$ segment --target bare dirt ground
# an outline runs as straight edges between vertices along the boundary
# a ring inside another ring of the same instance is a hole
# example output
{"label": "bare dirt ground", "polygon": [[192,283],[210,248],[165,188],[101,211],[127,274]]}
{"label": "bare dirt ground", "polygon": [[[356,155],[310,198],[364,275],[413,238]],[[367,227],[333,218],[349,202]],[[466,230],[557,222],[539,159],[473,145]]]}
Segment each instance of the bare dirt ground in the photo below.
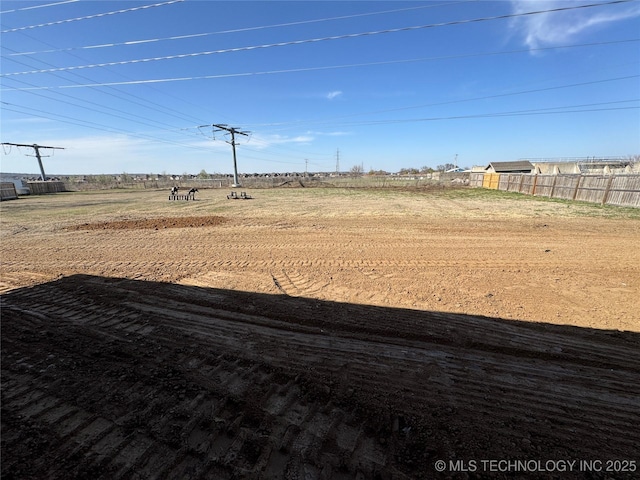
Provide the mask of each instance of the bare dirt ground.
{"label": "bare dirt ground", "polygon": [[[167,191],[67,193],[2,202],[0,219],[2,355],[2,478],[637,478],[640,415],[640,215],[637,211],[479,191],[301,189],[252,190],[252,200],[226,200],[227,191],[202,190],[196,201],[167,201]],[[520,465],[489,462],[521,460]]]}

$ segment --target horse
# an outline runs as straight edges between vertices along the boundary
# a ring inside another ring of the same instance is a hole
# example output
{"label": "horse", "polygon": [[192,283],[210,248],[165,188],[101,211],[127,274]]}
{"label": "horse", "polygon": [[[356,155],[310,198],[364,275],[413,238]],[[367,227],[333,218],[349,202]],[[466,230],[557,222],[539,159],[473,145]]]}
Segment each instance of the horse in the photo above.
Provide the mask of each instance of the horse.
{"label": "horse", "polygon": [[187,199],[190,195],[194,200],[195,198],[195,193],[199,191],[198,190],[197,188],[191,188],[188,193],[187,195]]}

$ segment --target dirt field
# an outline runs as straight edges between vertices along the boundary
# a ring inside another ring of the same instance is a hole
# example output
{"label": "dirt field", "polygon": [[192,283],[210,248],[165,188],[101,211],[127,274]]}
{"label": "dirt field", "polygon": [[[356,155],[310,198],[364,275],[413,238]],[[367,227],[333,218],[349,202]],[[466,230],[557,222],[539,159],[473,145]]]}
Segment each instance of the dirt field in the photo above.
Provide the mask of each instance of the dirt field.
{"label": "dirt field", "polygon": [[194,201],[169,201],[166,191],[85,192],[28,197],[1,203],[2,399],[2,478],[266,478],[402,478],[638,478],[640,409],[640,211],[558,202],[483,190],[299,189],[251,190],[251,200],[227,200],[225,190],[203,190]]}

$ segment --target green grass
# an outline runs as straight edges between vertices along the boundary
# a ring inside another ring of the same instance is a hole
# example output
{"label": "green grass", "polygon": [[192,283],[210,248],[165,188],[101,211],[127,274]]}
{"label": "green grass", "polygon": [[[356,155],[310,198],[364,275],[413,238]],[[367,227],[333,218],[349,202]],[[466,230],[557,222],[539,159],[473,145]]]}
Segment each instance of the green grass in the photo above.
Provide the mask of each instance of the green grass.
{"label": "green grass", "polygon": [[577,216],[598,217],[634,219],[640,219],[640,209],[629,207],[622,207],[611,205],[603,205],[594,203],[569,200],[528,195],[514,192],[481,188],[448,188],[437,193],[445,198],[454,199],[468,199],[494,201],[506,200],[520,202],[527,202],[534,206],[537,204],[549,204],[564,205],[568,209],[572,209],[572,213]]}

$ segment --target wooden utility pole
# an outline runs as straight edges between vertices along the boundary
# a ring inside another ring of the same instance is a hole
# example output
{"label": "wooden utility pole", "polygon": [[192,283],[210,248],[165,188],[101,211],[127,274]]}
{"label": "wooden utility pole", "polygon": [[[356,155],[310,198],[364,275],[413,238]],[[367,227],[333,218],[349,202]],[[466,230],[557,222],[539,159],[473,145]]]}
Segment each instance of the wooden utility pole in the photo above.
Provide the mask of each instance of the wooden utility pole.
{"label": "wooden utility pole", "polygon": [[35,155],[38,161],[41,174],[41,181],[45,181],[46,179],[45,173],[39,149],[64,149],[63,147],[59,147],[43,146],[35,144],[30,145],[26,144],[20,144],[3,142],[2,145],[7,145],[12,146],[33,148],[35,152]]}
{"label": "wooden utility pole", "polygon": [[[231,134],[231,141],[227,141],[232,147],[233,156],[234,174],[234,178],[233,182],[232,187],[240,187],[241,185],[238,178],[237,167],[235,134],[238,134],[248,136],[249,132],[242,131],[224,124],[214,124],[210,125],[215,129],[214,131],[225,131]],[[205,126],[201,126],[200,128]]]}

